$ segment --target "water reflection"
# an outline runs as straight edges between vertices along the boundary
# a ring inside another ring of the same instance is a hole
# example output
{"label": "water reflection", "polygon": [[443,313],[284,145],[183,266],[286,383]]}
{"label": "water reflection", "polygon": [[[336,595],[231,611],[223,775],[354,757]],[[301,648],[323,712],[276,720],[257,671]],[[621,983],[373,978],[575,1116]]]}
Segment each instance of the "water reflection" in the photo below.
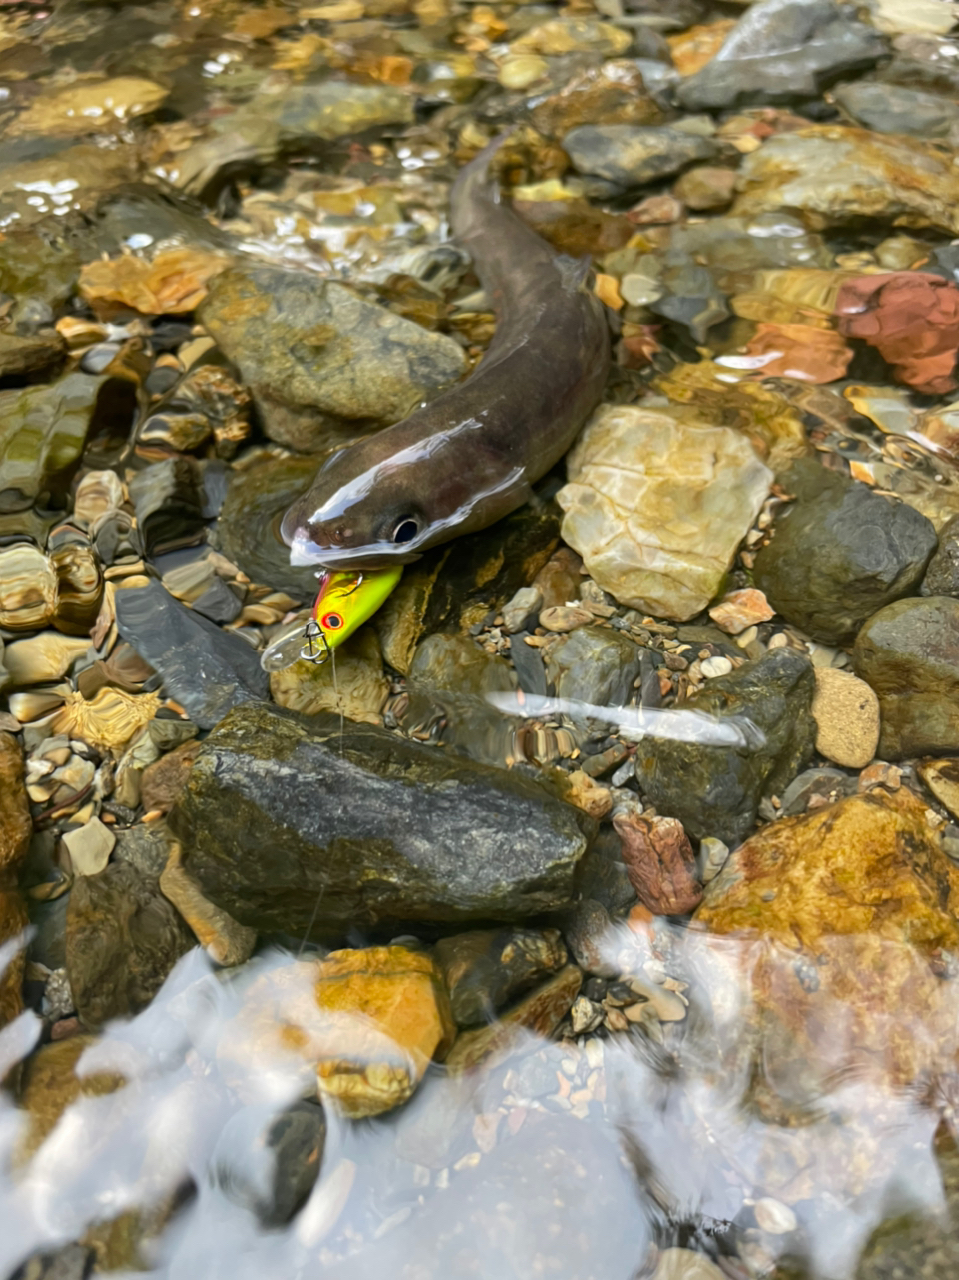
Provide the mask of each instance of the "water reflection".
{"label": "water reflection", "polygon": [[[952,1125],[959,1015],[954,981],[907,945],[867,941],[882,952],[865,982],[850,974],[844,998],[806,982],[801,1002],[782,998],[796,987],[798,953],[779,943],[710,934],[657,921],[644,932],[616,925],[602,943],[607,960],[649,994],[649,1010],[625,1031],[545,1042],[519,1029],[499,1056],[462,1075],[434,1065],[410,1104],[375,1120],[348,1122],[316,1102],[315,1062],[361,1040],[374,1057],[378,1028],[320,1012],[311,998],[313,961],[273,951],[235,973],[215,971],[199,949],[184,957],[148,1011],[103,1033],[47,1047],[25,1070],[26,1113],[4,1097],[0,1114],[0,1275],[10,1275],[31,1253],[49,1252],[126,1213],[146,1274],[162,1278],[295,1276],[364,1277],[600,1277],[607,1280],[654,1274],[658,1249],[684,1244],[712,1255],[729,1277],[806,1274],[831,1280],[851,1278],[877,1225],[905,1213],[941,1214],[946,1205],[934,1150],[937,1131]],[[28,1012],[0,1033],[2,1068],[31,1051],[40,1023]],[[64,1064],[77,1057],[74,1099],[56,1118],[70,1066],[38,1082],[34,1073],[52,1048]],[[681,1013],[655,1014],[666,993]],[[905,989],[924,991],[925,1000],[899,1003]],[[864,938],[843,939],[851,962]]]}

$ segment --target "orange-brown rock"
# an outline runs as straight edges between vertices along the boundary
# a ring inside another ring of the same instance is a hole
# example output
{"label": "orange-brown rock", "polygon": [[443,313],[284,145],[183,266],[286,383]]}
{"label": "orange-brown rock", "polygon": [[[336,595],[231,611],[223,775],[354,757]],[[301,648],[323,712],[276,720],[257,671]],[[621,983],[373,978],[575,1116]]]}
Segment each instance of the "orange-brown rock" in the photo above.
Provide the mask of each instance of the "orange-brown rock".
{"label": "orange-brown rock", "polygon": [[785,323],[759,323],[745,349],[746,355],[760,358],[759,373],[761,377],[783,377],[816,384],[825,384],[844,377],[854,354],[841,334],[832,329],[821,329],[812,325]]}
{"label": "orange-brown rock", "polygon": [[639,898],[656,915],[678,915],[693,910],[702,900],[702,889],[695,876],[695,862],[692,847],[681,823],[673,818],[625,813],[614,816],[613,825],[622,842],[622,856],[631,882]]}
{"label": "orange-brown rock", "polygon": [[763,944],[752,950],[749,981],[758,1012],[779,1027],[771,1043],[788,1046],[787,1058],[809,1064],[824,1080],[834,1071],[853,1072],[893,1089],[955,1068],[959,1052],[954,983],[948,957],[959,951],[959,869],[944,855],[923,803],[904,787],[892,794],[881,789],[849,797],[805,815],[765,826],[736,851],[709,887],[694,922],[713,933],[756,937]]}
{"label": "orange-brown rock", "polygon": [[730,592],[716,605],[709,609],[709,616],[726,634],[737,635],[751,626],[772,619],[775,615],[775,611],[769,604],[763,592],[755,588],[744,588]]}
{"label": "orange-brown rock", "polygon": [[[320,1092],[335,1099],[346,1114],[353,1116],[372,1115],[392,1107],[412,1094],[432,1057],[444,1058],[456,1033],[443,982],[430,956],[396,946],[332,952],[320,965],[315,988],[317,1006],[327,1014],[347,1018],[351,1025],[351,1039],[344,1039],[335,1055],[319,1062],[317,1070]],[[372,1024],[378,1036],[390,1040],[403,1061],[377,1062],[367,1051],[366,1023]]]}
{"label": "orange-brown rock", "polygon": [[307,1092],[317,1091],[352,1119],[376,1115],[405,1102],[416,1089],[431,1059],[444,1057],[456,1035],[446,991],[430,956],[398,945],[332,952],[323,960],[284,965],[258,979],[248,991],[242,1009],[221,1037],[217,1054],[227,1078],[242,1094],[245,1084],[268,1070],[297,1074]]}
{"label": "orange-brown rock", "polygon": [[840,334],[865,340],[891,365],[896,379],[926,394],[942,394],[957,388],[954,369],[959,341],[959,288],[953,283],[933,274],[920,272],[897,272],[886,275],[864,276],[845,281],[839,291],[836,306]]}
{"label": "orange-brown rock", "polygon": [[84,266],[80,274],[79,291],[101,318],[108,319],[122,310],[131,308],[143,314],[179,314],[193,311],[206,298],[208,281],[231,264],[225,254],[181,246],[160,251],[151,263],[128,253],[117,258],[97,260]]}

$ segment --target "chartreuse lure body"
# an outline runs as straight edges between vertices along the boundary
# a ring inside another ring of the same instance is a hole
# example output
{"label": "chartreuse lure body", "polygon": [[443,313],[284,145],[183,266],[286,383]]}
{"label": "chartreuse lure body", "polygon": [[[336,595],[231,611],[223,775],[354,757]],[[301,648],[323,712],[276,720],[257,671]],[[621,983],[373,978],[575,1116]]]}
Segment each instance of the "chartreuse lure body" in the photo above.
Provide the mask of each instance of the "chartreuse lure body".
{"label": "chartreuse lure body", "polygon": [[325,662],[336,647],[340,645],[377,611],[398,583],[403,569],[402,564],[383,568],[364,570],[324,570],[318,575],[319,587],[310,618],[305,628],[300,627],[275,639],[262,655],[261,664],[268,671],[280,670],[300,659],[319,664]]}

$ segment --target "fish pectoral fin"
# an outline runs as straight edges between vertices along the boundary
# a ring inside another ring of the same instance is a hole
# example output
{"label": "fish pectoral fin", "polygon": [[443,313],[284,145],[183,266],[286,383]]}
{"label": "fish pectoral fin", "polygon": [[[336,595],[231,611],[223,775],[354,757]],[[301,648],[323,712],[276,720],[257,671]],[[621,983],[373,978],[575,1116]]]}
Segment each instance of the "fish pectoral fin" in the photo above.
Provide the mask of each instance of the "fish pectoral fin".
{"label": "fish pectoral fin", "polygon": [[564,290],[569,293],[574,293],[585,289],[586,283],[592,269],[592,262],[589,257],[577,258],[564,254],[558,254],[555,259],[557,271],[560,275]]}

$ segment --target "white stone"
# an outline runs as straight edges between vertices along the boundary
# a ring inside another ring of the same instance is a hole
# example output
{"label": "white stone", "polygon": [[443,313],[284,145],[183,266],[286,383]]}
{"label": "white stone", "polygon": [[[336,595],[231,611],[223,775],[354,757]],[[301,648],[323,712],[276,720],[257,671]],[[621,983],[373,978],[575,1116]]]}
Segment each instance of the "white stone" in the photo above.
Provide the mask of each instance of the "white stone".
{"label": "white stone", "polygon": [[729,855],[729,848],[724,842],[715,837],[705,837],[700,843],[700,854],[701,876],[703,883],[708,883],[717,875],[724,865]]}
{"label": "white stone", "polygon": [[797,1228],[797,1218],[791,1208],[776,1199],[769,1197],[764,1197],[756,1202],[754,1206],[754,1215],[760,1228],[767,1233],[776,1235],[789,1234]]}
{"label": "white stone", "polygon": [[701,661],[700,668],[704,678],[714,678],[729,674],[733,668],[731,660],[723,655],[715,655]]}
{"label": "white stone", "polygon": [[959,19],[959,5],[946,0],[867,0],[874,27],[886,34],[925,34],[946,35]]}
{"label": "white stone", "polygon": [[78,875],[95,875],[105,869],[116,841],[114,833],[95,816],[84,827],[64,833],[62,839],[69,853],[74,872]]}
{"label": "white stone", "polygon": [[623,604],[660,618],[684,621],[699,613],[717,594],[739,546],[757,516],[774,476],[758,457],[748,439],[730,428],[687,424],[663,410],[652,411],[635,406],[602,405],[593,415],[568,458],[569,483],[556,496],[565,513],[561,535],[583,558],[591,578]]}

